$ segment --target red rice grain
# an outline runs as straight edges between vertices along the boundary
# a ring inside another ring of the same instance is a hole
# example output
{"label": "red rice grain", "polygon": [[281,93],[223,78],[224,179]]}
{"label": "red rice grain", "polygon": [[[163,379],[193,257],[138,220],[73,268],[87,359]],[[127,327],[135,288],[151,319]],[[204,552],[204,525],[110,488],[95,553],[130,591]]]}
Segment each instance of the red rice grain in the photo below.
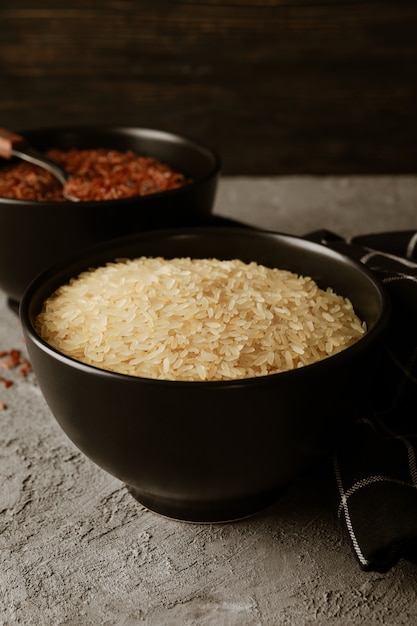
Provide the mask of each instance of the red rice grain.
{"label": "red rice grain", "polygon": [[[20,350],[16,349],[12,349],[8,351],[4,351],[0,352],[0,358],[3,359],[0,363],[1,367],[8,370],[18,368],[19,376],[26,377],[32,370],[30,362],[22,355]],[[0,381],[4,383],[6,387],[8,386],[4,378],[0,376]]]}
{"label": "red rice grain", "polygon": [[[66,192],[82,201],[90,201],[111,200],[145,195],[177,188],[190,182],[183,174],[175,171],[168,165],[152,157],[139,156],[131,151],[122,152],[115,150],[100,149],[70,150],[51,149],[46,153],[47,157],[65,169],[72,176],[64,188]],[[40,201],[66,201],[61,184],[47,171],[35,165],[25,162],[8,165],[0,171],[0,197],[14,199]]]}
{"label": "red rice grain", "polygon": [[[16,349],[9,350],[4,350],[0,352],[0,364],[4,369],[9,370],[17,368],[19,376],[25,378],[33,371],[30,362],[22,355],[20,350]],[[14,381],[11,379],[4,376],[0,375],[0,385],[7,389],[14,385]],[[6,402],[0,401],[0,410],[7,410],[8,406]]]}

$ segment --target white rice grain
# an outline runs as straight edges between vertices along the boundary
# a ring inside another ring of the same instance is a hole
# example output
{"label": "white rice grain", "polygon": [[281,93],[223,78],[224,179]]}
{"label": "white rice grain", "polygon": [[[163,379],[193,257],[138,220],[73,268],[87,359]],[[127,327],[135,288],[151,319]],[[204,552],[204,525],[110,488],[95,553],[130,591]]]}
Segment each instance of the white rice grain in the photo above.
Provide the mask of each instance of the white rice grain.
{"label": "white rice grain", "polygon": [[141,257],[136,259],[122,259],[82,273],[57,289],[46,301],[36,321],[36,330],[54,348],[78,360],[104,369],[141,377],[192,381],[221,380],[262,376],[308,365],[343,350],[361,338],[367,330],[356,315],[350,301],[328,289],[322,291],[310,277],[299,276],[288,271],[235,260],[177,258],[171,259]]}

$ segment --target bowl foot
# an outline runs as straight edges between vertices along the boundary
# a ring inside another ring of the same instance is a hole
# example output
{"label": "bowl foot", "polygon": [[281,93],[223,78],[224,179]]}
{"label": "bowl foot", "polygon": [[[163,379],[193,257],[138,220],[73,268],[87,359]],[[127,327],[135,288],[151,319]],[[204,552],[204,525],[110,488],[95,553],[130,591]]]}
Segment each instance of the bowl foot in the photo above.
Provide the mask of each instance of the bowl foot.
{"label": "bowl foot", "polygon": [[274,503],[281,495],[283,489],[258,495],[243,499],[221,502],[194,502],[183,500],[158,497],[145,493],[134,487],[126,485],[129,492],[142,506],[152,512],[178,521],[196,523],[224,523],[236,521],[255,515]]}

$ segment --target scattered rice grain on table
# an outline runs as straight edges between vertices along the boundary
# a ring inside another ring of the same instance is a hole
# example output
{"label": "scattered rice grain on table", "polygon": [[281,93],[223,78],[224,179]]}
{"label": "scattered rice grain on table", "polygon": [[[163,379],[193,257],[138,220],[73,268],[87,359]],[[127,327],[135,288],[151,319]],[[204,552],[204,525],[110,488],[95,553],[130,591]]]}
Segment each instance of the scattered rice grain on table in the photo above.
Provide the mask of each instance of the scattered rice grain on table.
{"label": "scattered rice grain on table", "polygon": [[49,344],[63,353],[78,360],[104,369],[147,378],[194,381],[223,380],[262,376],[304,366],[337,353],[360,339],[366,332],[365,326],[356,315],[350,301],[328,289],[322,291],[310,277],[299,276],[287,270],[273,269],[258,264],[232,260],[178,258],[172,259],[142,257],[135,259],[122,259],[84,272],[56,290],[46,301],[36,320],[37,331]]}

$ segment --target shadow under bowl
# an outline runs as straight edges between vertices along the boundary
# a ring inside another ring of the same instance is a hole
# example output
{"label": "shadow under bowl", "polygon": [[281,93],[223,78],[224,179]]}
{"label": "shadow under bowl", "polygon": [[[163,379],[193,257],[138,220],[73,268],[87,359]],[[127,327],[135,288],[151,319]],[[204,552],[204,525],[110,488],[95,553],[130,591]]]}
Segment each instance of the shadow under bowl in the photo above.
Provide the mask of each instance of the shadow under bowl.
{"label": "shadow under bowl", "polygon": [[[31,361],[41,389],[54,416],[74,444],[99,466],[125,483],[138,500],[147,508],[172,518],[200,522],[229,521],[253,514],[276,500],[282,488],[323,456],[328,455],[338,437],[342,436],[370,381],[390,312],[389,302],[381,285],[365,267],[319,244],[288,235],[237,228],[218,227],[152,232],[125,238],[100,246],[46,271],[34,280],[23,297],[20,309],[21,321]],[[77,362],[47,345],[34,329],[34,321],[45,299],[59,286],[89,267],[96,267],[119,257],[134,258],[142,255],[151,256],[233,259],[237,258],[312,276],[322,288],[331,287],[338,293],[351,299],[358,316],[367,323],[368,331],[357,343],[338,354],[311,365],[279,374],[231,381],[189,382],[154,380],[114,373]]]}
{"label": "shadow under bowl", "polygon": [[[154,229],[206,224],[213,207],[221,165],[218,155],[210,148],[191,139],[164,131],[131,127],[76,127],[41,129],[20,132],[32,146],[43,152],[50,148],[67,149],[90,149],[105,148],[123,151],[131,150],[140,155],[153,157],[170,165],[173,169],[186,175],[193,182],[176,189],[126,199],[83,202],[43,202],[0,198],[0,289],[4,291],[10,300],[18,304],[26,287],[37,274],[56,262],[85,248],[100,242],[137,232]],[[6,167],[10,162],[2,161],[0,169]]]}

